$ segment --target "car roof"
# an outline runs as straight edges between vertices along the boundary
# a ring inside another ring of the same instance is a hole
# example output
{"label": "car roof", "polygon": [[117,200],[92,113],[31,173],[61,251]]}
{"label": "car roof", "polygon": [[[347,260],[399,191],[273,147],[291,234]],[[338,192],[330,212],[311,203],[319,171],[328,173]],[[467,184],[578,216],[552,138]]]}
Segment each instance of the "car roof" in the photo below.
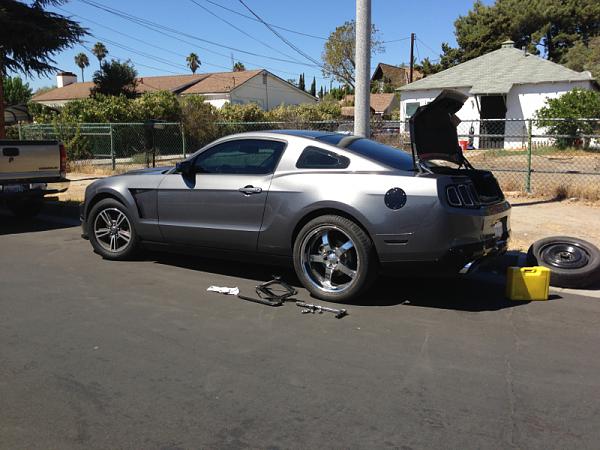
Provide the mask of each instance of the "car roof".
{"label": "car roof", "polygon": [[288,135],[317,139],[324,136],[342,134],[338,133],[326,131],[304,130],[291,129],[289,130],[266,130],[265,132]]}

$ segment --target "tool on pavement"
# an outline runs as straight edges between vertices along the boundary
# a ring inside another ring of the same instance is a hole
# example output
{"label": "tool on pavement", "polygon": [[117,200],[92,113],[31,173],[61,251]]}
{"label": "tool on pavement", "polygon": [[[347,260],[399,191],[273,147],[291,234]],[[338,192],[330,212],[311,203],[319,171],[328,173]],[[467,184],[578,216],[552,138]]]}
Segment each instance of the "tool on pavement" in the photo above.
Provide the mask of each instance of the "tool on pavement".
{"label": "tool on pavement", "polygon": [[270,306],[280,306],[288,299],[298,293],[297,290],[284,281],[278,276],[274,276],[274,279],[256,286],[256,291],[258,298],[249,297],[238,294],[238,298],[249,301]]}
{"label": "tool on pavement", "polygon": [[317,313],[321,314],[324,312],[329,312],[335,314],[335,317],[339,319],[347,315],[347,310],[343,309],[330,308],[325,306],[306,303],[301,301],[297,301],[296,304],[299,307],[305,308],[301,311],[303,314],[312,313]]}

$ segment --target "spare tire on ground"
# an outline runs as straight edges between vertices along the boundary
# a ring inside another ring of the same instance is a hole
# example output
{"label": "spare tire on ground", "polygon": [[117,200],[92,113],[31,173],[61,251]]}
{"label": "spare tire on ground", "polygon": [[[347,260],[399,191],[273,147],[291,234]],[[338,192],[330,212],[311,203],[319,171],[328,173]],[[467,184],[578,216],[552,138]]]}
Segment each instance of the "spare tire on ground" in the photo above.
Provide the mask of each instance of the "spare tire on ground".
{"label": "spare tire on ground", "polygon": [[528,251],[527,259],[529,265],[539,265],[549,268],[551,272],[550,281],[551,286],[570,288],[584,288],[600,281],[600,250],[592,244],[584,240],[572,237],[562,236],[555,236],[538,240],[532,244]]}

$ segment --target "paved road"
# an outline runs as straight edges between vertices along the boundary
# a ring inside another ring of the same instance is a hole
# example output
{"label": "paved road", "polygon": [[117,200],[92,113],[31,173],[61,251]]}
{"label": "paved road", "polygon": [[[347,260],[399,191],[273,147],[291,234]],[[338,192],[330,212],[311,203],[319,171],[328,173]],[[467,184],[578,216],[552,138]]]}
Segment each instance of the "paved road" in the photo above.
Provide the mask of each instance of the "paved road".
{"label": "paved road", "polygon": [[[253,264],[213,262],[194,257],[147,255],[147,259],[133,262],[107,262],[95,255],[76,227],[38,221],[26,226],[0,213],[0,449],[140,448],[149,449],[208,448],[359,448],[597,448],[600,437],[600,300],[566,294],[550,301],[525,304],[502,301],[500,286],[495,283],[385,280],[356,305],[349,306],[350,316],[338,321],[330,315],[302,315],[294,304],[271,308],[204,291],[209,284],[237,286],[249,294],[257,282],[268,279],[274,269]],[[298,298],[309,300],[303,289]]]}

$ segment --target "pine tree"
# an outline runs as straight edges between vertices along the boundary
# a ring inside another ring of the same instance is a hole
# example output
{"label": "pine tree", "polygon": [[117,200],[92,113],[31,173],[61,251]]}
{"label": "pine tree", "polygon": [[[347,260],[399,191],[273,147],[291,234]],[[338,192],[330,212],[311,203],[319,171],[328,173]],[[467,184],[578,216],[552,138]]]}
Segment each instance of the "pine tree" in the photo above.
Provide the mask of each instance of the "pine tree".
{"label": "pine tree", "polygon": [[301,73],[299,79],[298,88],[304,91],[305,91],[305,78],[304,73]]}
{"label": "pine tree", "polygon": [[312,96],[316,96],[316,79],[314,76],[310,87],[310,93]]}
{"label": "pine tree", "polygon": [[319,99],[323,99],[324,95],[324,91],[323,86],[320,86],[319,95]]}

